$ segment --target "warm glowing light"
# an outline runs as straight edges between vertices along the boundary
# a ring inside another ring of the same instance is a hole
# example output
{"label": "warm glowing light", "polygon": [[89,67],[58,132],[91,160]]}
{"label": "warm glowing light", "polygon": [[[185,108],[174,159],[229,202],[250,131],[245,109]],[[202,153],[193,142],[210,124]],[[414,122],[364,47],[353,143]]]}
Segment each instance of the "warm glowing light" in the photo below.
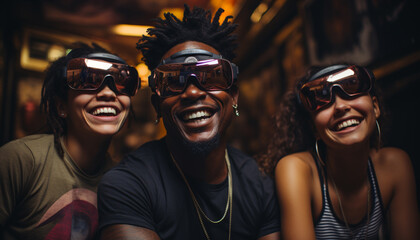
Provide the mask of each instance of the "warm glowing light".
{"label": "warm glowing light", "polygon": [[251,21],[255,23],[260,21],[262,17],[267,10],[268,9],[268,5],[265,3],[261,3],[254,11],[250,17]]}
{"label": "warm glowing light", "polygon": [[57,45],[53,45],[49,48],[48,52],[48,56],[47,57],[50,62],[54,61],[61,57],[66,55],[66,49],[64,47]]}
{"label": "warm glowing light", "polygon": [[212,11],[213,15],[217,10],[217,9],[221,8],[225,10],[222,14],[220,18],[221,22],[226,16],[235,16],[240,5],[242,4],[243,0],[210,0],[210,4]]}
{"label": "warm glowing light", "polygon": [[164,13],[170,12],[171,13],[179,19],[183,19],[184,12],[184,8],[164,8],[160,11],[159,16],[160,18],[164,18]]}
{"label": "warm glowing light", "polygon": [[355,73],[352,69],[348,69],[335,75],[330,75],[327,80],[327,82],[334,82],[341,79],[354,75]]}
{"label": "warm glowing light", "polygon": [[87,67],[92,68],[104,70],[107,70],[112,67],[112,63],[110,63],[102,61],[90,59],[85,59],[85,63]]}
{"label": "warm glowing light", "polygon": [[138,70],[139,77],[141,80],[141,86],[142,88],[146,86],[148,86],[148,77],[151,73],[146,64],[145,63],[141,63],[136,66],[137,72]]}
{"label": "warm glowing light", "polygon": [[[221,15],[219,21],[223,21],[226,16],[235,15],[236,6],[241,4],[238,3],[243,0],[210,0],[208,6],[209,9],[211,9],[211,13],[214,15],[216,11],[220,8],[224,9],[224,11]],[[184,11],[184,7],[180,8],[163,8],[160,12],[158,16],[161,18],[164,18],[164,13],[170,12],[172,14],[176,17],[181,20],[183,19]]]}
{"label": "warm glowing light", "polygon": [[121,24],[113,27],[112,30],[115,34],[126,36],[133,36],[138,37],[143,35],[147,35],[147,29],[150,28],[151,28],[151,26],[141,25],[135,25]]}

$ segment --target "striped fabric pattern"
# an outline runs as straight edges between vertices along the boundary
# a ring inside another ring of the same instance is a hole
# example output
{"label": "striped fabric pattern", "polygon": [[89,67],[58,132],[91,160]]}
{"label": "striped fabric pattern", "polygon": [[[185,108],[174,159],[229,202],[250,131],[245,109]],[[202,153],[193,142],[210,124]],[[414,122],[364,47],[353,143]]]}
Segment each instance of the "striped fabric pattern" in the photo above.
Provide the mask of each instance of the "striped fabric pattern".
{"label": "striped fabric pattern", "polygon": [[316,240],[325,239],[379,239],[381,229],[384,219],[384,211],[378,185],[371,161],[369,160],[369,180],[371,187],[371,197],[374,201],[374,205],[369,214],[370,218],[368,226],[366,215],[358,224],[350,225],[351,233],[343,221],[338,218],[332,208],[327,185],[322,178],[320,178],[322,186],[323,200],[323,209],[319,218],[315,225]]}

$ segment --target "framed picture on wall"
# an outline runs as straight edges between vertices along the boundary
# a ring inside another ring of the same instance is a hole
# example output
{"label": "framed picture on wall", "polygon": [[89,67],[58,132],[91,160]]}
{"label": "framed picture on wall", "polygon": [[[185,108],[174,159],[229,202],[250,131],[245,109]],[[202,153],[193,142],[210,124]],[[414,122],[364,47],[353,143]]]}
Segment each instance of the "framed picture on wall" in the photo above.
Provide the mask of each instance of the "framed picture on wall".
{"label": "framed picture on wall", "polygon": [[346,0],[314,0],[305,2],[304,9],[304,30],[306,37],[308,52],[308,57],[310,65],[322,65],[340,62],[344,62],[355,63],[361,65],[365,65],[370,63],[374,57],[377,50],[377,46],[378,38],[368,10],[367,1],[363,0],[348,1]]}
{"label": "framed picture on wall", "polygon": [[[72,43],[77,42],[83,42],[90,44],[93,40],[78,36],[67,34],[51,33],[51,31],[47,32],[45,31],[27,28],[23,32],[23,38],[20,61],[22,68],[29,70],[37,71],[41,72],[45,70],[49,64],[51,62],[66,54],[71,48]],[[106,48],[108,48],[107,44],[96,42]]]}
{"label": "framed picture on wall", "polygon": [[420,49],[420,31],[418,31],[415,21],[419,9],[415,0],[388,1],[386,0],[357,0],[353,1],[341,0],[309,0],[304,3],[303,9],[304,23],[304,30],[308,51],[308,58],[311,64],[323,65],[340,62],[353,63],[360,65],[380,64],[393,59],[403,57]]}

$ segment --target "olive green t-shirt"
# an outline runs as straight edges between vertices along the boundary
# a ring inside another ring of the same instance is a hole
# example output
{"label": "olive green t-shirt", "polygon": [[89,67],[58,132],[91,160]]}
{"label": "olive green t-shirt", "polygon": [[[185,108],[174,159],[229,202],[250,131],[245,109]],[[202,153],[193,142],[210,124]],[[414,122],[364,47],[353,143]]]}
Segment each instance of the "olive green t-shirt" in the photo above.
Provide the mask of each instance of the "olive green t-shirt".
{"label": "olive green t-shirt", "polygon": [[54,146],[53,135],[40,134],[28,136],[8,143],[0,148],[0,239],[91,239],[95,233],[98,222],[96,192],[99,181],[105,171],[111,166],[112,162],[109,156],[105,159],[102,169],[94,176],[84,173],[73,161],[62,144],[65,153],[62,159]]}

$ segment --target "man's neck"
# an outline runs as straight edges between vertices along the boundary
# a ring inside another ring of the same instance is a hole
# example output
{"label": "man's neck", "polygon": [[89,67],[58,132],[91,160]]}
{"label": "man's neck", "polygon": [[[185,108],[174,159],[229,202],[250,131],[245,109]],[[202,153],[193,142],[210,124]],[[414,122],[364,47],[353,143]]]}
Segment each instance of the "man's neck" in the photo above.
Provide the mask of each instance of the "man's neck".
{"label": "man's neck", "polygon": [[167,139],[166,144],[167,142],[168,149],[173,158],[178,164],[185,175],[191,178],[211,184],[216,184],[220,183],[226,179],[227,175],[227,170],[225,154],[226,149],[226,145],[224,141],[221,142],[214,148],[206,154],[204,155],[193,152],[186,146],[178,142],[172,141]]}

